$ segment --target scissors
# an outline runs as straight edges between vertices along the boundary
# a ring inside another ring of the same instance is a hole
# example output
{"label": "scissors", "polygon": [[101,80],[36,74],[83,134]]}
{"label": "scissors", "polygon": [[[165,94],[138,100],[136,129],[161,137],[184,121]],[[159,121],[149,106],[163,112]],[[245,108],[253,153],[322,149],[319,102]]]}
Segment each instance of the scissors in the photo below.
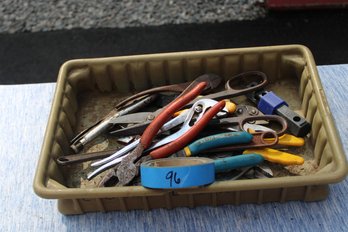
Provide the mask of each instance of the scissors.
{"label": "scissors", "polygon": [[[265,73],[258,71],[248,71],[234,76],[226,82],[225,86],[225,90],[215,93],[209,94],[203,97],[216,100],[229,99],[238,96],[244,95],[251,92],[261,89],[268,83],[267,77]],[[192,106],[198,99],[194,99],[185,106],[188,107]]]}

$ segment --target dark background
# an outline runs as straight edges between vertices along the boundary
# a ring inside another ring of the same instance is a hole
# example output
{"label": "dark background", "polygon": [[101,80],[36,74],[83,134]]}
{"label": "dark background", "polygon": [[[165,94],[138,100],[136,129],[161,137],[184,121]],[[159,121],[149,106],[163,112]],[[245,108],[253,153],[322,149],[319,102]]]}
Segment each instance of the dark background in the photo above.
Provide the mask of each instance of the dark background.
{"label": "dark background", "polygon": [[46,32],[28,33],[0,34],[0,84],[38,83],[43,82],[55,82],[60,65],[69,59],[126,55],[165,52],[228,48],[290,44],[303,44],[311,50],[318,65],[348,63],[348,9],[327,9],[325,10],[299,11],[287,11],[269,12],[266,18],[249,21],[234,21],[222,23],[175,25],[118,29],[92,29],[86,30],[78,29]]}

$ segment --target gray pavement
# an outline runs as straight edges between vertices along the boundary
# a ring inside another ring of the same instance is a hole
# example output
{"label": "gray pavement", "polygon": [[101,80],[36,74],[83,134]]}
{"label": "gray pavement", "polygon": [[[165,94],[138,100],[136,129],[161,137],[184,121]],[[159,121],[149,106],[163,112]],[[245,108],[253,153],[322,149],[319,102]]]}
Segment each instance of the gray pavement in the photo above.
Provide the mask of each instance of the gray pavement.
{"label": "gray pavement", "polygon": [[119,28],[145,26],[153,26],[171,24],[204,23],[208,23],[221,22],[235,20],[251,20],[265,16],[266,12],[261,5],[262,0],[197,0],[195,1],[183,0],[119,0],[38,0],[34,1],[22,0],[0,0],[0,33],[31,32],[59,30],[63,29],[82,28],[86,29],[95,28]]}
{"label": "gray pavement", "polygon": [[101,57],[181,51],[277,45],[282,44],[302,44],[309,47],[313,54],[317,64],[329,64],[348,63],[348,30],[343,30],[348,23],[348,9],[328,9],[305,11],[270,11],[266,13],[264,9],[253,1],[199,1],[186,3],[181,0],[171,2],[167,0],[161,1],[123,1],[112,1],[102,0],[98,1],[77,0],[73,1],[31,0],[0,0],[0,84],[9,84],[51,82],[55,82],[59,68],[65,61],[78,58]]}

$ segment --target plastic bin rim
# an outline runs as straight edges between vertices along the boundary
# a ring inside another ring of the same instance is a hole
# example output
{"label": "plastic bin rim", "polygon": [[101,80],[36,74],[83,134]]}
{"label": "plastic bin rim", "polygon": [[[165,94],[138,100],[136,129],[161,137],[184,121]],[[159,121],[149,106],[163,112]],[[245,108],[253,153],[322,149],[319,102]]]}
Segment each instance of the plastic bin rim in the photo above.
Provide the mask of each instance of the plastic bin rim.
{"label": "plastic bin rim", "polygon": [[[63,64],[59,72],[55,94],[53,99],[59,99],[63,93],[63,87],[66,81],[63,77],[67,72],[71,66],[83,66],[91,62],[95,64],[113,61],[113,62],[125,60],[130,61],[137,61],[150,58],[159,58],[162,60],[169,57],[173,58],[185,55],[189,58],[207,56],[222,55],[240,51],[240,53],[255,52],[261,50],[266,51],[300,49],[307,59],[313,59],[310,51],[306,46],[297,44],[290,45],[263,46],[257,47],[234,48],[191,51],[162,53],[124,56],[100,58],[77,59],[68,61]],[[135,186],[117,188],[117,193],[115,193],[115,188],[96,188],[92,189],[70,188],[60,188],[62,189],[48,188],[45,184],[45,174],[43,168],[37,168],[34,179],[33,187],[36,194],[43,198],[56,199],[75,199],[80,198],[83,194],[83,198],[104,197],[118,197],[119,195],[126,196],[135,191],[137,196],[151,195],[156,194],[163,195],[166,191],[162,190],[156,191]],[[258,180],[250,185],[238,186],[243,188],[234,189],[235,183],[230,184],[232,181],[227,181],[228,186],[232,187],[229,191],[251,190],[252,189],[279,188],[282,181],[286,181],[285,188],[290,187],[327,184],[339,182],[345,178],[348,172],[348,168],[347,163],[341,144],[337,147],[331,148],[337,151],[341,150],[339,159],[344,162],[337,162],[338,167],[333,172],[322,174],[309,176],[281,177],[281,182],[275,181],[268,183],[263,180]],[[45,135],[43,147],[39,158],[37,167],[46,167],[49,161],[44,153],[51,145],[46,137],[49,133],[47,128]],[[312,65],[309,69],[313,76],[318,76],[317,72]],[[51,111],[49,118],[49,123],[47,127],[52,126],[53,123],[51,119],[53,112]],[[216,187],[220,188],[218,183],[214,183],[208,189],[212,187]],[[60,102],[54,102],[52,103],[60,104]],[[328,120],[326,117],[324,120]]]}

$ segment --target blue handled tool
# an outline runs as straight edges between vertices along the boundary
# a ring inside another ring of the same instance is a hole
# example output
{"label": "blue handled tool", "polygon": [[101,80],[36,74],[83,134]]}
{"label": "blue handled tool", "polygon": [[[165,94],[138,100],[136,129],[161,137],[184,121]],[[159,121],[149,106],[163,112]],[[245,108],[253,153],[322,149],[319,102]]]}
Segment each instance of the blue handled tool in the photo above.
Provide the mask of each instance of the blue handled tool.
{"label": "blue handled tool", "polygon": [[196,155],[203,151],[214,148],[232,145],[235,144],[243,144],[250,143],[253,137],[252,135],[248,133],[243,131],[244,132],[232,132],[222,133],[205,137],[195,141],[187,146],[182,150],[181,150],[175,154],[174,155],[174,156],[183,157],[195,156]]}
{"label": "blue handled tool", "polygon": [[263,162],[264,160],[263,156],[262,156],[258,154],[249,154],[247,155],[241,155],[233,156],[225,158],[222,158],[214,160],[215,169],[215,173],[226,172],[236,169],[242,168],[255,166]]}

